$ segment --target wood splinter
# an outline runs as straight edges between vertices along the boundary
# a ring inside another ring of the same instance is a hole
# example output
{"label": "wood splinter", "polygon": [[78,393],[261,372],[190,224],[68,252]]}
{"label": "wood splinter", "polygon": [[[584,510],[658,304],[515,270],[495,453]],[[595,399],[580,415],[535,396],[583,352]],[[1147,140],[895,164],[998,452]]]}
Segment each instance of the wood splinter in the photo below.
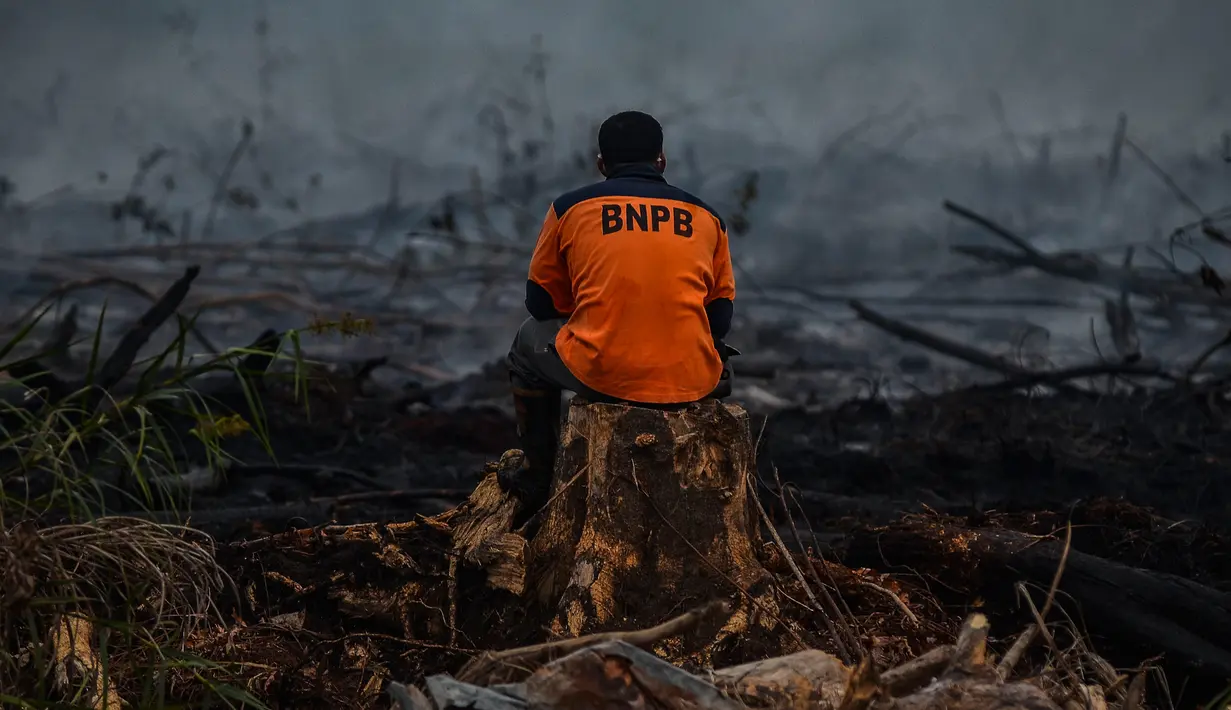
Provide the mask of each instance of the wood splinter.
{"label": "wood splinter", "polygon": [[66,698],[78,697],[84,705],[95,710],[120,710],[123,703],[106,674],[104,664],[93,647],[92,638],[95,626],[88,620],[78,615],[66,614],[59,619],[51,638],[51,643],[54,660],[54,686]]}
{"label": "wood splinter", "polygon": [[981,613],[976,613],[967,618],[962,627],[957,640],[953,657],[945,673],[950,673],[956,671],[970,673],[986,664],[986,645],[989,628],[989,623],[987,617]]}

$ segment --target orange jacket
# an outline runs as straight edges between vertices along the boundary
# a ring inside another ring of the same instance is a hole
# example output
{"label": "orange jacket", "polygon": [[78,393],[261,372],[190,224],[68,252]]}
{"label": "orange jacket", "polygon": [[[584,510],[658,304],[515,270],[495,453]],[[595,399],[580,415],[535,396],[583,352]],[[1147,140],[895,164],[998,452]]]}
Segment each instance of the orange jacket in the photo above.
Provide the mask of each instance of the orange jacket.
{"label": "orange jacket", "polygon": [[[527,306],[536,318],[556,316],[568,318],[554,341],[559,357],[580,382],[598,392],[631,402],[674,403],[694,401],[706,396],[718,385],[722,365],[714,340],[725,335],[735,288],[726,227],[719,215],[701,201],[669,183],[649,166],[627,166],[614,172],[605,180],[568,193],[554,201],[546,216],[529,267]],[[707,308],[725,299],[727,324],[713,334]]]}

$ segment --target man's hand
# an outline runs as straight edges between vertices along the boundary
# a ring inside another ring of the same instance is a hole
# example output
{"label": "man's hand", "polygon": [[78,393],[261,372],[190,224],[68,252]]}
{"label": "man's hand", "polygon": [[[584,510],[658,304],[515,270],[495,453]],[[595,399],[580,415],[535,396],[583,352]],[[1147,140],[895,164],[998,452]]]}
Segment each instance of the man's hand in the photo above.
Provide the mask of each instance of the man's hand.
{"label": "man's hand", "polygon": [[741,352],[729,345],[723,340],[723,339],[715,339],[715,347],[718,352],[720,359],[723,363],[727,362],[731,356],[741,355]]}

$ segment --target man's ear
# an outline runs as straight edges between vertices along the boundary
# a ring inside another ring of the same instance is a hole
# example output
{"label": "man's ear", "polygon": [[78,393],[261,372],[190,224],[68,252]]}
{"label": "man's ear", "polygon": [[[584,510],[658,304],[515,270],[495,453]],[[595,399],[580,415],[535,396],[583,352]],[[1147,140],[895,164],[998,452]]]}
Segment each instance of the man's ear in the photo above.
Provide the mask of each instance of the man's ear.
{"label": "man's ear", "polygon": [[599,173],[605,177],[609,174],[601,153],[596,156],[595,164]]}
{"label": "man's ear", "polygon": [[667,161],[664,153],[660,151],[654,162],[655,169],[661,174],[665,172]]}

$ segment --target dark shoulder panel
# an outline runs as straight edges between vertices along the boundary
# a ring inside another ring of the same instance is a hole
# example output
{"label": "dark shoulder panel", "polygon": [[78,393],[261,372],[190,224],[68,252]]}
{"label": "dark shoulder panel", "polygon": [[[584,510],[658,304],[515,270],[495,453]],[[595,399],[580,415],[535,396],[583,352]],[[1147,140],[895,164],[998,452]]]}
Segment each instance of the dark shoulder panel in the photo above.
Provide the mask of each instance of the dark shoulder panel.
{"label": "dark shoulder panel", "polygon": [[552,203],[557,219],[561,219],[567,211],[576,205],[587,200],[605,197],[638,197],[642,198],[672,200],[697,206],[709,212],[719,223],[722,230],[726,229],[725,222],[717,212],[703,201],[686,191],[662,181],[633,178],[614,178],[591,184],[563,194]]}
{"label": "dark shoulder panel", "polygon": [[562,219],[565,213],[574,206],[589,199],[615,194],[610,191],[609,181],[600,181],[576,189],[563,194],[552,203],[555,214],[557,219]]}
{"label": "dark shoulder panel", "polygon": [[726,223],[717,211],[701,199],[682,189],[672,186],[668,186],[670,189],[675,191],[676,196],[671,199],[700,207],[711,214],[719,224],[721,229],[725,232],[726,228]]}

